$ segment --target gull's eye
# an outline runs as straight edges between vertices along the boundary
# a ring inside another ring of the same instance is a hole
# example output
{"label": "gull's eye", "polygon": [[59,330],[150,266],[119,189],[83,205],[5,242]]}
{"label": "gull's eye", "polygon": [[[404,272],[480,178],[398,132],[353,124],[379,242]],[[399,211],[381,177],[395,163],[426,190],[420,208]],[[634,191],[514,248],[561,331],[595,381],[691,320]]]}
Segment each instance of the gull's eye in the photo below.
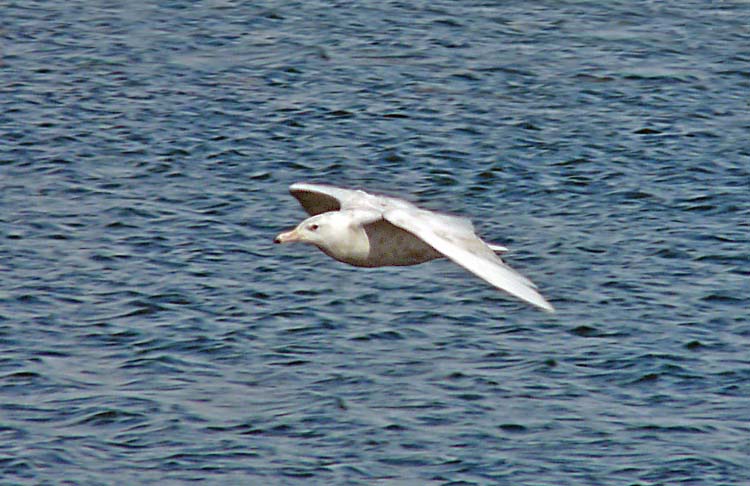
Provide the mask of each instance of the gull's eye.
{"label": "gull's eye", "polygon": [[308,229],[311,231],[317,231],[319,227],[319,225],[317,224],[312,224],[308,226]]}

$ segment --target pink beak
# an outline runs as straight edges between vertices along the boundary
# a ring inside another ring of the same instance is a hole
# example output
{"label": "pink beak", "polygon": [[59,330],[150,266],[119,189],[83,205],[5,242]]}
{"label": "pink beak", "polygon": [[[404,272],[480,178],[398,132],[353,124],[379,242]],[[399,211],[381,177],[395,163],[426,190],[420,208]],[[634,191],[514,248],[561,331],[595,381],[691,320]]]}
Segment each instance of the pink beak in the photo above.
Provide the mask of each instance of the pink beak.
{"label": "pink beak", "polygon": [[275,237],[274,243],[286,243],[300,241],[299,235],[295,229],[290,231],[282,233]]}

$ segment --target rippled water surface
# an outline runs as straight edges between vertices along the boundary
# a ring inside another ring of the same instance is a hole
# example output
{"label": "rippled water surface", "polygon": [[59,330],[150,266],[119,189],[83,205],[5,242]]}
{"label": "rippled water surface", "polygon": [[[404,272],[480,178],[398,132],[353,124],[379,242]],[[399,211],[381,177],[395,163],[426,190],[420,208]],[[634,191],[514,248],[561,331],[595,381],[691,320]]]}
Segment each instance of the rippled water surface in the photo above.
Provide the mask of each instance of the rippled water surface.
{"label": "rippled water surface", "polygon": [[[285,484],[750,485],[750,95],[750,5],[744,2],[309,2],[169,1],[163,2],[5,1],[0,26],[0,472],[1,484]],[[397,194],[422,205],[471,217],[485,239],[512,247],[506,260],[536,281],[559,312],[550,316],[503,294],[447,261],[394,269],[354,269],[334,261],[311,247],[273,246],[272,237],[305,217],[286,186],[304,179]]]}

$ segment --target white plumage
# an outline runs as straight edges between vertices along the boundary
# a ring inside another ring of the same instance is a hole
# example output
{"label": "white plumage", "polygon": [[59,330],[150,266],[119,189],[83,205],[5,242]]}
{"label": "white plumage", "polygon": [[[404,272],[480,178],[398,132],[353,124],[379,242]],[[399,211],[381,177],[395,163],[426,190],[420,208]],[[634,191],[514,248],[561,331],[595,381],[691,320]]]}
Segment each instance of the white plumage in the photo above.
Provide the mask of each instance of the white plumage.
{"label": "white plumage", "polygon": [[555,311],[531,281],[507,265],[494,253],[508,251],[505,247],[487,244],[476,235],[472,224],[468,219],[424,210],[405,200],[321,184],[296,183],[289,187],[291,193],[311,216],[291,231],[279,234],[274,241],[280,243],[297,241],[312,244],[336,260],[361,267],[400,266],[419,264],[436,258],[446,257],[498,288],[549,312]]}

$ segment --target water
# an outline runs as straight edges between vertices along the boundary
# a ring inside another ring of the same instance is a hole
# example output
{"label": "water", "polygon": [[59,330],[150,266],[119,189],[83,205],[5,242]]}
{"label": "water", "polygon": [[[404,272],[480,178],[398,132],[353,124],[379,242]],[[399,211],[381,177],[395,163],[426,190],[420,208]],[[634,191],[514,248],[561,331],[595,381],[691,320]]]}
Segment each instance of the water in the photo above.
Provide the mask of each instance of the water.
{"label": "water", "polygon": [[[0,81],[0,475],[2,484],[332,484],[736,485],[750,482],[750,357],[750,279],[750,55],[750,7],[744,2],[360,2],[333,6],[326,2],[6,2],[2,9]],[[444,260],[410,268],[365,270],[343,266],[311,248],[273,246],[272,237],[305,217],[285,188],[304,179],[397,194],[428,207],[470,216],[485,239],[512,247],[508,261],[537,282],[559,312],[549,315],[509,298]]]}

